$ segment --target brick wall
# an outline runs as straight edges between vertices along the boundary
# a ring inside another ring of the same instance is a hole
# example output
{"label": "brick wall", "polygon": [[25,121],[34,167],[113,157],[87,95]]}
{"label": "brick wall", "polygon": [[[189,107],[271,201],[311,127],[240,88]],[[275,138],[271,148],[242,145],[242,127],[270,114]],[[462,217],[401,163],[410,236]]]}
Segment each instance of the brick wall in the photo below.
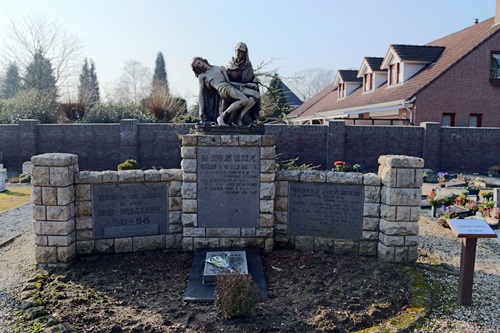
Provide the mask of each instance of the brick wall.
{"label": "brick wall", "polygon": [[[351,164],[361,164],[365,171],[375,172],[378,167],[377,157],[388,154],[397,154],[424,157],[425,167],[437,171],[460,172],[486,172],[487,168],[500,162],[500,151],[493,145],[500,140],[500,128],[462,128],[456,127],[442,128],[436,123],[425,123],[420,126],[348,126],[342,121],[332,121],[327,125],[303,125],[299,126],[273,125],[266,125],[266,134],[276,136],[276,152],[284,160],[299,157],[298,164],[306,163],[321,166],[320,170],[330,170],[334,161],[343,160]],[[160,167],[169,169],[180,167],[181,155],[180,150],[181,142],[179,136],[190,132],[194,125],[158,124],[138,124],[136,120],[124,121],[120,124],[87,124],[41,125],[38,121],[26,120],[17,125],[0,125],[0,150],[3,154],[3,164],[7,169],[20,170],[23,162],[30,160],[31,156],[43,153],[61,152],[79,155],[80,170],[116,170],[117,165],[127,158],[135,158],[142,168]]]}
{"label": "brick wall", "polygon": [[480,46],[472,53],[454,65],[437,80],[418,93],[416,102],[415,123],[419,124],[423,122],[436,121],[436,116],[441,117],[443,113],[456,113],[455,126],[469,126],[470,113],[482,114],[482,127],[500,127],[500,119],[498,111],[500,107],[500,87],[493,87],[489,81],[490,59],[490,50],[499,50],[500,40],[500,34],[497,34]]}

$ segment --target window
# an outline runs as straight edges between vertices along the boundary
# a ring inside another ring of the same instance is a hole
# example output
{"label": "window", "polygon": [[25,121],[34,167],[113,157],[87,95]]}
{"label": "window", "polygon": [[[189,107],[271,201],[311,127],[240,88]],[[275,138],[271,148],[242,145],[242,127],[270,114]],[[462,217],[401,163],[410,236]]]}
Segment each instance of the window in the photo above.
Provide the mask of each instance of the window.
{"label": "window", "polygon": [[491,59],[490,72],[490,82],[495,85],[500,85],[500,51],[492,51],[490,59]]}
{"label": "window", "polygon": [[372,74],[370,73],[366,73],[364,76],[364,91],[371,91],[372,89]]}
{"label": "window", "polygon": [[400,71],[399,65],[401,64],[397,63],[393,63],[395,64],[390,65],[389,70],[389,85],[394,85],[399,83],[399,69]]}
{"label": "window", "polygon": [[442,125],[443,127],[448,126],[455,126],[455,114],[453,113],[443,113],[442,121]]}
{"label": "window", "polygon": [[469,123],[469,127],[481,127],[482,125],[482,114],[471,114],[470,116]]}
{"label": "window", "polygon": [[345,83],[339,83],[338,89],[339,91],[339,98],[344,98],[346,95],[345,87]]}

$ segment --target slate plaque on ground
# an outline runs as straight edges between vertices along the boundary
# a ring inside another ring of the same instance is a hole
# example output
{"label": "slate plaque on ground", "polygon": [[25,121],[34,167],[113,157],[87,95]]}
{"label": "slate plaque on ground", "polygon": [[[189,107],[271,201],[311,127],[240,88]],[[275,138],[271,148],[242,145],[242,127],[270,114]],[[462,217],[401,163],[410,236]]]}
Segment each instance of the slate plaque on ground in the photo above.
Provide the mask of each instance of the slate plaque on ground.
{"label": "slate plaque on ground", "polygon": [[167,183],[139,183],[137,184],[124,184],[94,185],[92,193],[92,211],[94,235],[95,239],[154,235],[168,233],[168,208]]}
{"label": "slate plaque on ground", "polygon": [[289,233],[297,235],[323,237],[342,239],[358,240],[361,239],[362,233],[364,194],[364,187],[361,185],[344,185],[309,183],[299,183],[289,182],[288,208],[288,221]]}
{"label": "slate plaque on ground", "polygon": [[198,206],[198,227],[224,228],[259,227],[260,199],[260,147],[198,147],[197,154],[197,184]]}

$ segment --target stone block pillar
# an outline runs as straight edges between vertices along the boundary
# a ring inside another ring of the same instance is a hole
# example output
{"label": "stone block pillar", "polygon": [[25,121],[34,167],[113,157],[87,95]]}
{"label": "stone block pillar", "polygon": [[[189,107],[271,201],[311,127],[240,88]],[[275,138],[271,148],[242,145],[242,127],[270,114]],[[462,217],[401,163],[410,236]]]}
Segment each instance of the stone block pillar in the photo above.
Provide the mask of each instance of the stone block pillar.
{"label": "stone block pillar", "polygon": [[30,159],[33,165],[32,178],[33,192],[32,196],[35,239],[35,252],[37,264],[43,266],[66,266],[76,257],[75,234],[75,206],[74,175],[78,170],[78,159],[76,154],[49,153],[34,156]]}
{"label": "stone block pillar", "polygon": [[378,174],[382,181],[379,233],[378,256],[381,260],[388,262],[415,262],[418,256],[418,233],[419,227],[418,222],[420,218],[421,188],[423,181],[423,172],[424,160],[421,158],[397,155],[385,155],[379,157],[379,169]]}

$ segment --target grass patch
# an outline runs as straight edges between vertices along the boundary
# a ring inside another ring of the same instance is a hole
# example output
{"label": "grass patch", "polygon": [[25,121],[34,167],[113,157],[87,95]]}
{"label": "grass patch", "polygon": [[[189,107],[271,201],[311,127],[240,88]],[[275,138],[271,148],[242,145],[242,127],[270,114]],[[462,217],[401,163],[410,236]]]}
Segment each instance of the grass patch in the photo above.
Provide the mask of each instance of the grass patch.
{"label": "grass patch", "polygon": [[27,187],[12,188],[0,193],[0,212],[2,212],[15,207],[22,205],[31,201],[31,197],[32,187],[30,186],[25,186]]}

